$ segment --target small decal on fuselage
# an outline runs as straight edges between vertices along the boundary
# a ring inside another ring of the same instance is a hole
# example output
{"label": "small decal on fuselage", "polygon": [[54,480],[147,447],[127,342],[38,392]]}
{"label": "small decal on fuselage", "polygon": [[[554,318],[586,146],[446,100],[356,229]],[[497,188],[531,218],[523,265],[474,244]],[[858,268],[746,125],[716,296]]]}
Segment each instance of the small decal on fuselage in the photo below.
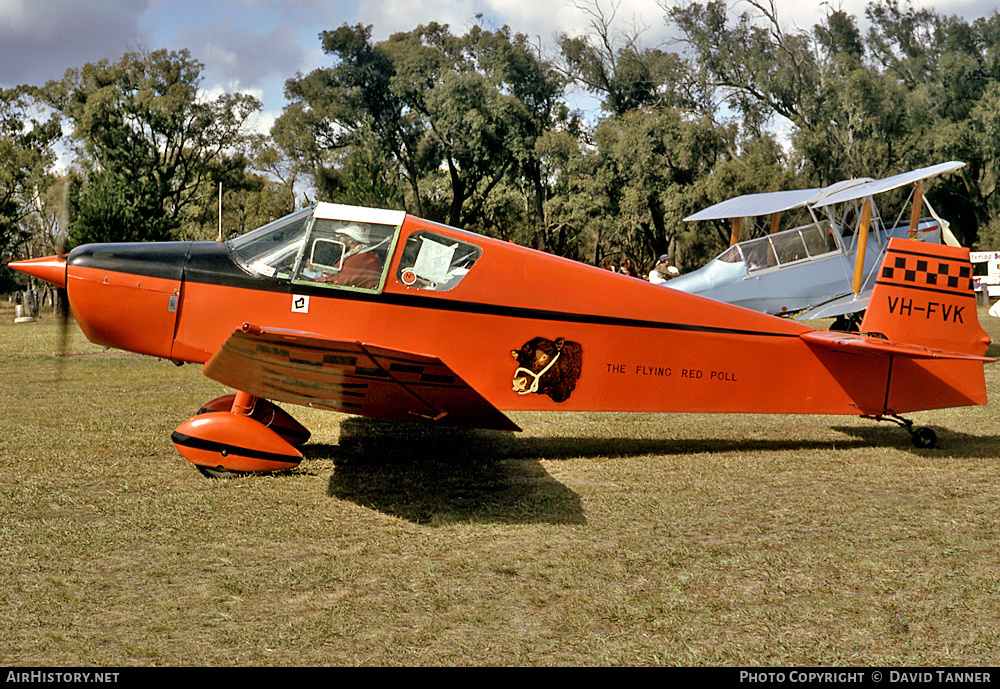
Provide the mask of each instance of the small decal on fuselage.
{"label": "small decal on fuselage", "polygon": [[309,309],[309,296],[305,295],[292,295],[292,312],[297,313],[308,313]]}

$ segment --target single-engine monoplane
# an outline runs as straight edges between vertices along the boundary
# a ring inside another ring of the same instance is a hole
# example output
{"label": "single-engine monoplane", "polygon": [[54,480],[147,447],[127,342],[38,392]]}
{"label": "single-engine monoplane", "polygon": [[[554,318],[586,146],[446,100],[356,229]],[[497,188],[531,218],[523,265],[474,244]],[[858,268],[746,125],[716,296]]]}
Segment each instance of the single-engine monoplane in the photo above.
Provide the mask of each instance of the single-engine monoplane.
{"label": "single-engine monoplane", "polygon": [[[688,221],[724,221],[731,223],[730,248],[704,266],[667,282],[666,286],[774,315],[790,316],[803,320],[839,317],[838,328],[855,327],[871,296],[877,269],[882,263],[889,240],[894,237],[959,246],[947,223],[936,214],[924,196],[924,181],[964,167],[965,163],[952,161],[876,180],[869,178],[849,179],[827,187],[746,195],[729,199],[684,218]],[[884,218],[874,197],[912,185],[909,201],[896,218]],[[766,235],[739,241],[746,219],[764,228]],[[782,217],[799,217],[804,214],[809,222],[781,231]],[[922,217],[922,207],[930,214]]]}
{"label": "single-engine monoplane", "polygon": [[918,447],[934,446],[937,435],[901,416],[914,411],[985,403],[984,355],[990,341],[977,320],[968,249],[901,239],[890,240],[860,333],[828,331],[649,283],[395,211],[318,203],[230,241],[79,245],[67,255],[12,262],[11,267],[65,288],[76,321],[92,343],[203,367],[204,375],[235,390],[211,401],[176,429],[171,439],[180,453],[207,474],[285,470],[298,464],[309,433],[278,403],[286,403],[387,419],[451,426],[519,430],[505,411],[536,410],[814,414],[842,414],[894,421],[906,427]]}

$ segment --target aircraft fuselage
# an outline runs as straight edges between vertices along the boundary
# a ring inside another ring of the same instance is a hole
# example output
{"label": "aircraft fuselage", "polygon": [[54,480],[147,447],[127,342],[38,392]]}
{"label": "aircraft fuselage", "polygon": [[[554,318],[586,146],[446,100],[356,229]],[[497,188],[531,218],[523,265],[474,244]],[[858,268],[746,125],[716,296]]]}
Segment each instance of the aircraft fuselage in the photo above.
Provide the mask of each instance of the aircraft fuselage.
{"label": "aircraft fuselage", "polygon": [[[204,364],[243,323],[438,357],[499,410],[798,413],[872,415],[986,402],[981,389],[943,384],[941,394],[892,385],[892,357],[820,349],[799,337],[812,327],[668,289],[514,245],[405,216],[377,290],[358,290],[250,273],[235,260],[229,244],[212,242],[82,246],[73,251],[67,261],[67,287],[73,312],[88,338],[99,344],[183,362]],[[483,253],[455,287],[440,292],[421,288],[401,263],[408,236],[421,231],[475,245]],[[948,362],[949,378],[982,376],[981,362]],[[929,378],[938,377],[941,361],[909,362],[905,366],[925,369]],[[543,384],[557,374],[564,380]]]}

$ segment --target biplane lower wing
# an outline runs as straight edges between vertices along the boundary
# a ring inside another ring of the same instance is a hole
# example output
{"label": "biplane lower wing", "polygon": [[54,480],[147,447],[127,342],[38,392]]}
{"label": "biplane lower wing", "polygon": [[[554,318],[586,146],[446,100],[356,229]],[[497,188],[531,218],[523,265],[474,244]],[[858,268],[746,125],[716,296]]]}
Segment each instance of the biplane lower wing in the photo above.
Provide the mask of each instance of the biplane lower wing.
{"label": "biplane lower wing", "polygon": [[849,293],[835,298],[799,313],[793,317],[797,320],[812,320],[845,316],[864,311],[867,307],[873,290],[869,289],[860,292],[856,295]]}
{"label": "biplane lower wing", "polygon": [[260,398],[329,410],[392,420],[423,421],[442,425],[516,431],[521,429],[438,358],[359,342],[335,340],[304,332],[262,328],[248,324],[234,331],[202,369],[207,377]]}

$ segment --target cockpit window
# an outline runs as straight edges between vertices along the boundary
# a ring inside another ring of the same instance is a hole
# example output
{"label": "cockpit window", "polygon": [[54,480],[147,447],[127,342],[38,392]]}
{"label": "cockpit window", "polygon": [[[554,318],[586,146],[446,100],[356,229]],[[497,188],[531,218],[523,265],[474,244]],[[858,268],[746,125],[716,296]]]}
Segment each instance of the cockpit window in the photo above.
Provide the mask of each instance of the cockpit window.
{"label": "cockpit window", "polygon": [[831,224],[826,220],[741,242],[731,247],[718,257],[719,261],[730,263],[744,262],[749,272],[827,256],[839,250]]}
{"label": "cockpit window", "polygon": [[444,291],[452,289],[462,280],[482,253],[481,247],[432,232],[421,230],[410,235],[404,248],[396,278],[405,286],[434,291]]}
{"label": "cockpit window", "polygon": [[740,244],[748,271],[752,271],[776,265],[775,256],[773,248],[768,237],[765,237],[748,241]]}
{"label": "cockpit window", "polygon": [[818,256],[838,250],[832,225],[827,219],[807,226],[801,227],[800,230],[808,252],[811,257]]}
{"label": "cockpit window", "polygon": [[236,260],[243,268],[252,273],[278,279],[290,279],[305,235],[306,227],[313,213],[313,208],[307,208],[272,222],[230,241],[230,247]]}
{"label": "cockpit window", "polygon": [[717,260],[727,263],[736,263],[743,262],[743,256],[740,251],[739,244],[732,246],[720,255]]}
{"label": "cockpit window", "polygon": [[375,223],[347,221],[317,218],[309,231],[305,244],[305,250],[301,252],[295,277],[297,282],[307,282],[335,286],[374,290],[380,287],[383,273],[396,230],[395,226]]}

